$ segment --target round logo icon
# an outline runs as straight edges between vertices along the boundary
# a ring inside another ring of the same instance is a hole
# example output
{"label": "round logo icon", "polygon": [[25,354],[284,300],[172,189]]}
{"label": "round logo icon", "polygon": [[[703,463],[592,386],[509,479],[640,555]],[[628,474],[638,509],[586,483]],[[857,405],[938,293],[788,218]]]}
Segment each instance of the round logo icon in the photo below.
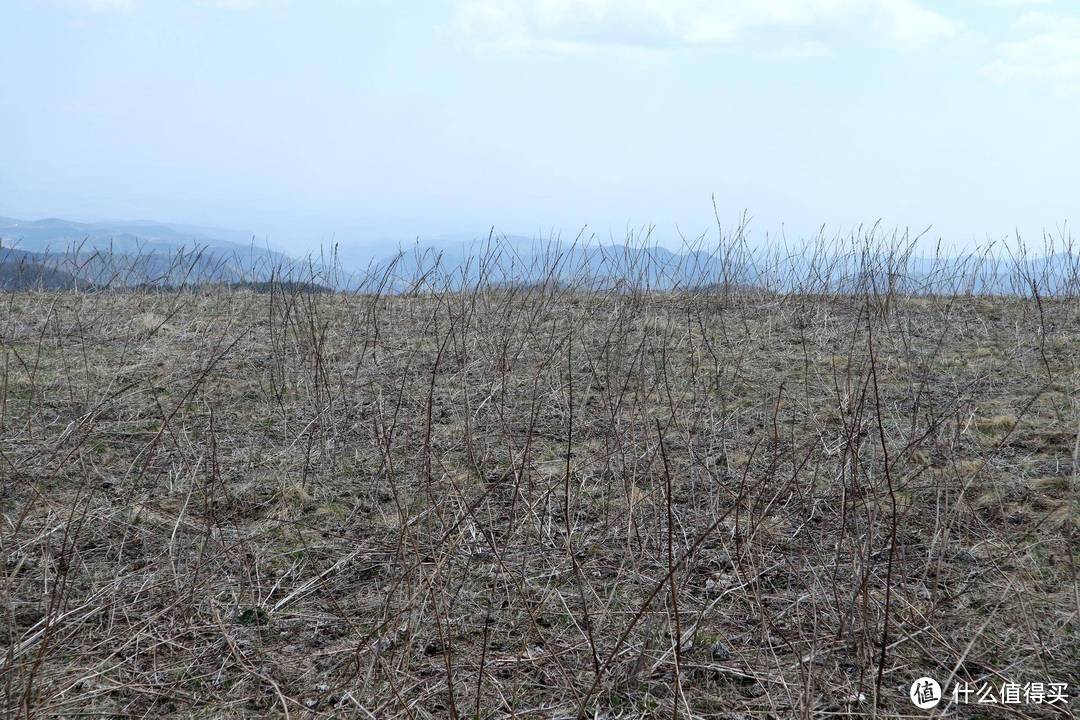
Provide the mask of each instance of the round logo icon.
{"label": "round logo icon", "polygon": [[942,698],[941,688],[938,682],[932,678],[928,677],[921,677],[912,683],[909,694],[912,703],[917,707],[921,709],[931,709],[938,705]]}

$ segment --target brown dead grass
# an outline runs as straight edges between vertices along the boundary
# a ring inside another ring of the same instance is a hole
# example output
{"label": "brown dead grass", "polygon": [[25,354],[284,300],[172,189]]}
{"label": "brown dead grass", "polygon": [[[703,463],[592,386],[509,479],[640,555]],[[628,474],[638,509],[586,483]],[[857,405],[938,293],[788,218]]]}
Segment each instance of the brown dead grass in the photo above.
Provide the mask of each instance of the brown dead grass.
{"label": "brown dead grass", "polygon": [[[910,713],[907,685],[922,674],[949,680],[1080,681],[1076,435],[1080,321],[1075,303],[1045,301],[1043,326],[1032,300],[920,298],[884,309],[866,299],[572,294],[536,289],[406,298],[291,294],[24,294],[8,296],[0,322],[4,371],[0,476],[0,694],[10,715],[378,717],[797,717]],[[983,714],[1054,715],[1050,707],[983,708]]]}

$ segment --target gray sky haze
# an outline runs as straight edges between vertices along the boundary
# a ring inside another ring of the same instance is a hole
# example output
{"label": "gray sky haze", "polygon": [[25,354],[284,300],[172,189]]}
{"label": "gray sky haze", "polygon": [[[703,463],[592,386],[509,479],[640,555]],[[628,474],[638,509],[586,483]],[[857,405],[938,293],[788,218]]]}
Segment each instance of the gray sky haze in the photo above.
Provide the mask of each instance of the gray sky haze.
{"label": "gray sky haze", "polygon": [[1080,8],[1063,0],[770,0],[759,2],[670,0],[3,0],[0,10],[5,46],[0,81],[0,216],[143,219],[241,228],[293,251],[334,240],[358,249],[412,238],[485,231],[574,234],[585,223],[599,235],[620,238],[627,227],[655,225],[657,239],[697,235],[713,225],[712,196],[726,226],[749,209],[756,233],[784,231],[794,239],[825,223],[839,231],[875,221],[916,228],[958,244],[1058,228],[1076,214],[1079,194]]}

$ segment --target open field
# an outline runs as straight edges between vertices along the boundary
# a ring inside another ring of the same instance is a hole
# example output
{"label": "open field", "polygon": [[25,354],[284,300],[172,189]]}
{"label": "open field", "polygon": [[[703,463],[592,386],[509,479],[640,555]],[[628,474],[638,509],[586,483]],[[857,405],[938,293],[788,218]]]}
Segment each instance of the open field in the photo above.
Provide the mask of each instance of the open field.
{"label": "open field", "polygon": [[1080,300],[1037,297],[916,297],[874,292],[820,295],[753,292],[589,292],[536,286],[391,296],[307,293],[295,287],[270,292],[21,292],[4,295],[0,312],[0,704],[10,716],[492,718],[930,716],[909,703],[908,686],[922,675],[953,681],[1070,682],[1072,705],[951,706],[959,717],[1066,717],[1076,712],[1080,665],[1080,483],[1077,454],[1080,413]]}

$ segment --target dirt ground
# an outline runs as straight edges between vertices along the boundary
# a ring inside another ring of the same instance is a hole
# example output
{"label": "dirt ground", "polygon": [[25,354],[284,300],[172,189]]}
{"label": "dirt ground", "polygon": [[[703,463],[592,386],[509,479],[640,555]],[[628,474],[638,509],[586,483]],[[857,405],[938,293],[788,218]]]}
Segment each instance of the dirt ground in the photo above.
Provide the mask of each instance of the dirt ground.
{"label": "dirt ground", "polygon": [[[729,718],[857,716],[1070,717],[1080,709],[1080,482],[1077,465],[1080,388],[1080,301],[989,298],[814,297],[740,293],[581,293],[540,286],[404,297],[242,291],[17,293],[0,297],[0,559],[0,705],[10,717]],[[957,683],[1068,682],[1072,704],[952,704]],[[948,697],[934,711],[918,710],[907,697],[913,679],[936,677]]]}

